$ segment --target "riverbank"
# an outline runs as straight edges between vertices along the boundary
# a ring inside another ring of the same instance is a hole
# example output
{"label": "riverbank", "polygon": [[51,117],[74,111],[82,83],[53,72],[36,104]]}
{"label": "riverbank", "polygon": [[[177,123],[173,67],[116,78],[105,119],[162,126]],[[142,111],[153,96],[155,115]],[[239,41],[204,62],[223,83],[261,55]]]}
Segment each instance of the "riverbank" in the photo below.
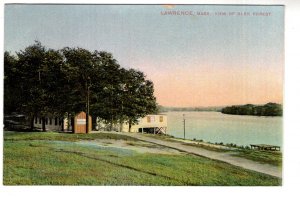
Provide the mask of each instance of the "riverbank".
{"label": "riverbank", "polygon": [[[50,132],[34,132],[30,133],[4,132],[4,176],[3,183],[6,185],[281,185],[281,179],[261,173],[256,172],[232,165],[228,163],[211,159],[193,154],[177,149],[139,139],[135,136],[126,135],[118,133],[95,133],[87,135],[81,135]],[[144,136],[150,139],[156,139],[146,136]],[[199,149],[196,146],[191,148]],[[163,141],[167,143],[168,139]]]}
{"label": "riverbank", "polygon": [[235,148],[231,148],[221,145],[217,145],[204,142],[199,142],[188,140],[178,139],[166,136],[154,135],[146,135],[138,133],[122,133],[122,135],[133,137],[140,140],[152,143],[182,151],[187,153],[205,157],[211,159],[228,163],[232,165],[240,167],[262,173],[277,177],[282,177],[281,161],[276,161],[281,159],[281,154],[276,152],[258,151],[241,149]]}
{"label": "riverbank", "polygon": [[180,142],[185,145],[197,147],[205,149],[211,151],[222,152],[226,152],[232,155],[232,156],[245,158],[254,161],[264,164],[269,164],[274,166],[281,170],[282,166],[282,152],[280,151],[270,151],[258,150],[250,149],[250,147],[246,146],[239,146],[235,144],[231,143],[227,144],[219,143],[215,143],[205,142],[202,140],[191,140],[179,138],[176,138],[172,136],[166,135],[145,135],[152,138],[153,138],[176,142]]}

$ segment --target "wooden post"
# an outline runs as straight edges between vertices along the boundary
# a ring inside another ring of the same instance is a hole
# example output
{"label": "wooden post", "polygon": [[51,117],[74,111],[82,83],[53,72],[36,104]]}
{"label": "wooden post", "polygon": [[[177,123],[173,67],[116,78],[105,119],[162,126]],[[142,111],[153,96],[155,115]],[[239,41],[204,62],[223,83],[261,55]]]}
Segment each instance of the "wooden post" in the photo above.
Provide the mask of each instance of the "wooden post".
{"label": "wooden post", "polygon": [[183,114],[183,118],[184,130],[184,140],[185,138],[185,114]]}

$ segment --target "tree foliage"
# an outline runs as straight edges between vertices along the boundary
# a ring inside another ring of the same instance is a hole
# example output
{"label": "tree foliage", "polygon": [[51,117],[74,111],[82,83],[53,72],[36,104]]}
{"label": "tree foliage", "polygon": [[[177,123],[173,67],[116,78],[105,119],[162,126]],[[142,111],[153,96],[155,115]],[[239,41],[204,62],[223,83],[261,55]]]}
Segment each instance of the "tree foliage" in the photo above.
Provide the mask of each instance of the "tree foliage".
{"label": "tree foliage", "polygon": [[226,107],[222,109],[222,113],[226,114],[245,115],[265,116],[282,116],[282,105],[274,103],[268,103],[266,104],[261,106],[259,105],[255,105],[249,104],[245,105],[237,106]]}
{"label": "tree foliage", "polygon": [[33,45],[26,47],[24,51],[17,52],[17,56],[12,56],[6,51],[4,55],[4,65],[5,69],[4,76],[5,91],[4,96],[4,106],[6,114],[17,112],[25,114],[30,117],[33,122],[33,116],[46,116],[50,113],[59,116],[61,116],[66,113],[73,115],[80,111],[86,111],[88,106],[90,114],[95,117],[99,117],[112,124],[118,122],[126,122],[135,123],[137,119],[151,113],[156,112],[157,108],[156,100],[154,96],[154,87],[152,82],[146,78],[143,72],[132,69],[126,69],[121,67],[111,53],[103,51],[91,51],[81,48],[72,48],[66,47],[60,50],[47,49],[40,42],[36,41]]}
{"label": "tree foliage", "polygon": [[18,111],[21,107],[21,97],[20,84],[19,86],[20,80],[20,76],[19,72],[20,72],[17,66],[17,61],[16,57],[11,55],[7,52],[5,52],[4,55],[4,64],[6,65],[4,68],[4,112],[5,114],[9,114],[11,112]]}
{"label": "tree foliage", "polygon": [[143,117],[149,113],[157,113],[157,107],[156,100],[154,96],[154,86],[152,81],[146,80],[146,77],[143,72],[132,69],[127,70],[129,71],[125,71],[125,75],[124,79],[125,81],[123,89],[123,95],[122,104],[122,108],[123,112],[122,113],[129,124],[129,130],[131,129],[131,125],[136,122],[139,117]]}
{"label": "tree foliage", "polygon": [[[54,115],[61,115],[63,111],[60,105],[62,88],[63,86],[63,80],[64,76],[62,72],[63,58],[59,51],[44,48],[37,40],[33,45],[29,46],[23,51],[18,52],[13,64],[8,52],[5,52],[6,56],[4,64],[5,64],[5,84],[6,82],[5,91],[5,113],[7,114],[13,112],[13,111],[22,113],[30,117],[31,127],[33,127],[33,120],[34,116],[38,116],[45,117],[50,113]],[[43,120],[43,130],[45,130],[45,123]],[[9,96],[12,94],[16,96]]]}

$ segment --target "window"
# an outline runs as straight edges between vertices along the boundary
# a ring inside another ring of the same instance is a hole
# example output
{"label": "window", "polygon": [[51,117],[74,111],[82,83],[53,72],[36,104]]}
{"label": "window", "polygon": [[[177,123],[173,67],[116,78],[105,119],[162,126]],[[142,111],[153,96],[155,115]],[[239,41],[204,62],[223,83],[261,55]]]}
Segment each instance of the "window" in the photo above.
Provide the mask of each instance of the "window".
{"label": "window", "polygon": [[52,125],[52,118],[49,118],[49,125]]}
{"label": "window", "polygon": [[56,126],[58,122],[57,119],[59,118],[55,117],[55,124]]}
{"label": "window", "polygon": [[163,122],[163,116],[160,116],[160,122]]}
{"label": "window", "polygon": [[147,116],[147,121],[148,123],[155,122],[155,117],[153,116]]}
{"label": "window", "polygon": [[151,122],[155,122],[155,116],[151,116]]}

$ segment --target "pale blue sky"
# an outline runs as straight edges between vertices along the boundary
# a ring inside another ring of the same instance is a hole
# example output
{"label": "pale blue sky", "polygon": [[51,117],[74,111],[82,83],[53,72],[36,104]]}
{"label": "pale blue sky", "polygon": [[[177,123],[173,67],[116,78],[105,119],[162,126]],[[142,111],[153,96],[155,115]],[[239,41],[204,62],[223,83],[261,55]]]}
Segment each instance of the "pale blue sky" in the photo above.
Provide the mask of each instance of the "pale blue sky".
{"label": "pale blue sky", "polygon": [[[57,49],[64,47],[81,47],[91,50],[104,50],[112,53],[122,66],[136,68],[145,72],[154,82],[157,87],[163,82],[156,77],[173,78],[169,73],[175,71],[180,72],[182,68],[199,72],[209,69],[213,71],[219,69],[228,72],[235,72],[240,69],[261,72],[272,72],[278,75],[279,81],[282,81],[283,64],[284,56],[283,50],[284,44],[284,8],[280,6],[233,6],[183,5],[168,9],[160,5],[5,5],[5,50],[12,52],[21,50],[38,40],[47,47]],[[192,11],[203,11],[210,12],[211,16],[164,16],[160,13],[167,10]],[[255,16],[215,16],[214,13],[219,11],[224,12],[271,12],[269,17]],[[186,101],[185,105],[196,105],[197,102],[191,103]],[[174,89],[176,85],[169,84],[168,89]],[[160,100],[160,93],[156,93]],[[162,101],[169,97],[162,97]],[[233,102],[247,102],[243,100]],[[214,105],[208,101],[207,105]],[[216,83],[207,81],[204,83]],[[190,91],[197,91],[196,88]],[[253,102],[259,102],[254,99]],[[175,103],[172,105],[181,105]],[[165,101],[162,103],[169,104]]]}

